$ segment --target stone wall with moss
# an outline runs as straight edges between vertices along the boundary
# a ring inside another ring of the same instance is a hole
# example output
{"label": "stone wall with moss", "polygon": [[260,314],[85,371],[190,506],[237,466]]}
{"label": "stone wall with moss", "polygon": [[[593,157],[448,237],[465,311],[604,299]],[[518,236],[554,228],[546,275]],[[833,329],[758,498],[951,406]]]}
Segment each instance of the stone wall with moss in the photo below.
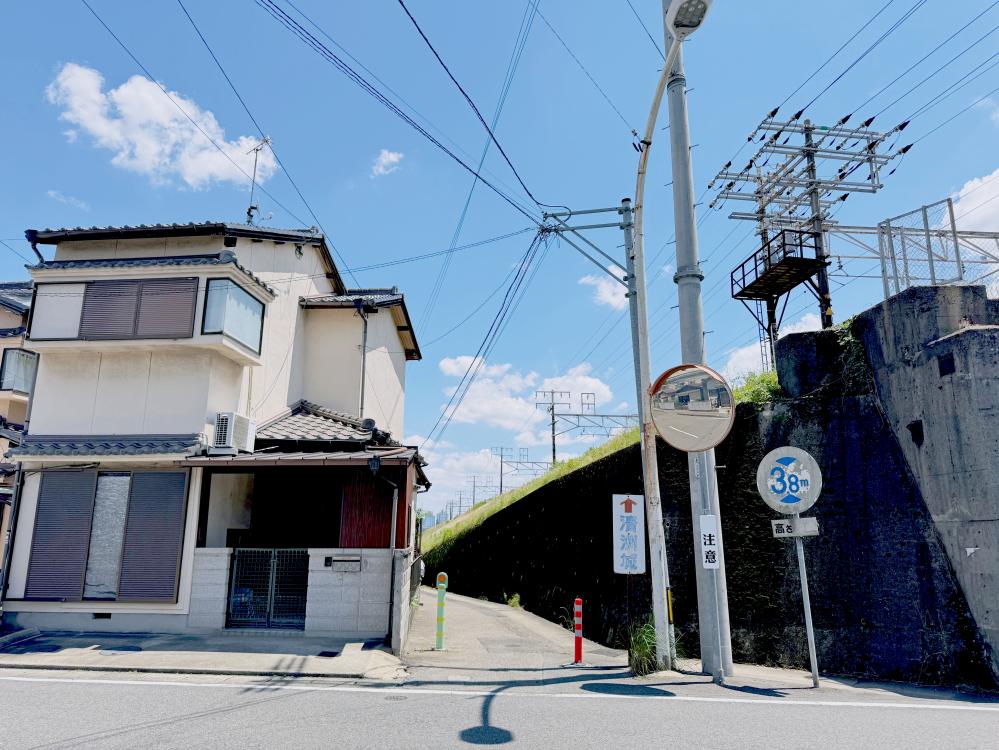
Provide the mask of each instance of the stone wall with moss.
{"label": "stone wall with moss", "polygon": [[[764,453],[782,445],[796,445],[813,453],[823,470],[823,497],[809,514],[819,518],[820,536],[805,540],[820,669],[829,673],[936,684],[996,687],[991,657],[894,432],[883,415],[862,344],[849,324],[828,331],[791,335],[778,342],[778,369],[785,396],[772,404],[739,404],[733,433],[716,449],[734,655],[737,662],[806,667],[807,659],[797,568],[792,541],[773,539],[769,521],[775,516],[759,498],[755,485],[756,468]],[[433,550],[427,557],[427,577],[445,569],[452,591],[502,602],[516,593],[526,609],[567,626],[575,596],[584,598],[584,635],[612,646],[624,646],[629,629],[646,619],[651,609],[649,577],[614,575],[611,554],[611,494],[642,492],[640,452],[634,445],[544,487]],[[685,456],[661,443],[658,448],[675,619],[682,653],[696,655],[698,644],[691,517]]]}

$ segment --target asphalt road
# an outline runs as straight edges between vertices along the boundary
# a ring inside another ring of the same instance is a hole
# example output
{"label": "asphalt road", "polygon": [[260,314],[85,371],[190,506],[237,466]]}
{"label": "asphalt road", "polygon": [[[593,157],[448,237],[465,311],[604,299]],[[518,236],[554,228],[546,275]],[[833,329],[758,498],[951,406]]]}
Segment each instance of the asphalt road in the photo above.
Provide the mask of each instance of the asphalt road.
{"label": "asphalt road", "polygon": [[619,670],[606,668],[567,683],[554,681],[516,686],[517,675],[485,691],[469,684],[450,684],[418,679],[399,685],[186,676],[3,670],[0,676],[3,709],[0,724],[0,748],[128,748],[145,747],[188,748],[449,748],[480,744],[501,744],[529,748],[861,748],[999,748],[999,703],[894,695],[885,691],[724,688],[680,675],[661,682],[626,679]]}

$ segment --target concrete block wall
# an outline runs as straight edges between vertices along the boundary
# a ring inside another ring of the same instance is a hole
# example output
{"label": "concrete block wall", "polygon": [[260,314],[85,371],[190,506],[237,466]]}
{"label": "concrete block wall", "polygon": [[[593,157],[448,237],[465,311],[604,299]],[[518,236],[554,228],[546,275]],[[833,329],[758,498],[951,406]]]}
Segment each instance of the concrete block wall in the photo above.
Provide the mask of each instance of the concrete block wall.
{"label": "concrete block wall", "polygon": [[187,621],[188,629],[221,631],[225,626],[231,552],[231,548],[196,548],[193,560],[191,596]]}
{"label": "concrete block wall", "polygon": [[391,647],[395,653],[401,654],[407,639],[413,606],[410,597],[410,587],[413,557],[411,549],[405,550],[396,550],[395,580],[393,585],[395,593],[393,604]]}
{"label": "concrete block wall", "polygon": [[[384,637],[389,631],[390,595],[392,560],[392,551],[388,549],[317,549],[309,549],[309,572],[305,630],[307,634],[316,634],[363,638]],[[360,570],[354,571],[336,570],[324,564],[327,557],[360,557]]]}
{"label": "concrete block wall", "polygon": [[858,316],[853,327],[863,342],[874,376],[877,396],[927,506],[981,634],[991,647],[994,672],[999,673],[999,534],[999,310],[999,302],[987,299],[984,287],[912,287]]}

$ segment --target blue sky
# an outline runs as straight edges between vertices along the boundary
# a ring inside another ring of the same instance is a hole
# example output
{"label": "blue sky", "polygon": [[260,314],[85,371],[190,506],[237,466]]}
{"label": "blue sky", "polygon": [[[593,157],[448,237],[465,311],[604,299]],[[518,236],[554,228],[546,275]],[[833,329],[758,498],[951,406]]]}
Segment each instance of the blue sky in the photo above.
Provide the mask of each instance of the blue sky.
{"label": "blue sky", "polygon": [[[0,274],[23,279],[24,228],[243,218],[249,187],[203,138],[185,137],[168,100],[139,77],[142,73],[81,2],[23,3],[9,7],[0,54],[8,103],[0,123],[4,146],[0,206]],[[189,10],[349,266],[359,266],[448,248],[473,179],[453,161],[314,53],[251,0],[187,1]],[[982,11],[986,14],[857,114],[857,120],[881,109],[999,24],[999,8],[989,0],[894,0],[867,29],[855,33],[884,3],[853,1],[819,5],[788,0],[717,2],[705,26],[685,47],[697,195],[763,117],[846,41],[847,46],[785,105],[786,114],[807,103],[911,7],[913,15],[828,90],[806,114],[831,125]],[[632,191],[637,160],[629,128],[642,128],[662,59],[624,0],[543,0],[539,9],[614,104],[610,106],[539,16],[534,17],[496,128],[497,137],[537,199],[580,209],[615,205]],[[628,329],[599,271],[565,245],[552,243],[490,360],[439,444],[428,446],[434,488],[424,503],[434,509],[472,487],[465,475],[496,478],[498,466],[487,454],[491,446],[527,447],[538,460],[548,455],[532,396],[543,386],[596,393],[599,410],[628,411],[635,408]],[[527,232],[454,254],[432,313],[426,311],[442,265],[441,257],[356,274],[363,286],[398,285],[406,294],[426,358],[409,369],[406,437],[427,435],[499,306],[498,294],[465,324],[432,344],[497,289],[532,240]],[[298,0],[294,3],[428,122],[430,131],[474,165],[486,143],[486,133],[424,45],[397,2],[337,3]],[[870,225],[921,205],[983,185],[958,203],[968,228],[996,228],[999,222],[996,182],[978,183],[999,169],[999,100],[987,99],[917,144],[877,196],[854,195],[836,217],[845,223]],[[132,4],[92,0],[92,6],[164,86],[177,93],[237,158],[258,133],[174,0]],[[465,3],[412,0],[409,8],[488,119],[494,112],[529,2]],[[727,206],[705,217],[700,231],[710,363],[734,375],[753,365],[755,322],[727,293],[727,273],[753,249],[750,225],[729,220]],[[650,261],[653,371],[679,361],[671,265],[672,209],[666,132],[658,131],[648,183],[646,241]],[[997,33],[985,38],[878,118],[873,127],[889,128],[981,63],[984,74],[912,121],[900,144],[914,140],[999,86]],[[481,184],[474,190],[458,245],[528,229],[529,221]],[[282,171],[267,161],[260,213],[275,227],[313,221]],[[881,282],[860,280],[832,288],[837,321],[877,301]],[[483,173],[522,203],[531,203],[494,148]],[[801,292],[787,306],[792,327],[814,326],[814,307]],[[659,0],[631,0],[660,45]],[[564,455],[579,454],[595,437],[585,436],[562,445]],[[610,231],[593,236],[614,253],[621,239]],[[869,273],[874,263],[851,261],[846,269]]]}

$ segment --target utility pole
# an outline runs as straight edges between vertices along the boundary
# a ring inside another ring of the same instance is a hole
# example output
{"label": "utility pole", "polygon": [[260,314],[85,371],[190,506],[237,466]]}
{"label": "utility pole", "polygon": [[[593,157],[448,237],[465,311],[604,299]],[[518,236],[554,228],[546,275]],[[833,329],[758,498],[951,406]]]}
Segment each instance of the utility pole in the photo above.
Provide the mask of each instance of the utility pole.
{"label": "utility pole", "polygon": [[668,669],[673,668],[675,636],[671,615],[672,610],[671,595],[660,490],[658,459],[656,449],[656,433],[651,412],[648,325],[643,243],[634,241],[634,218],[631,200],[625,197],[621,202],[622,227],[624,232],[629,306],[630,310],[637,403],[639,415],[647,530],[649,538],[650,564],[657,663]]}
{"label": "utility pole", "polygon": [[[703,276],[699,263],[689,131],[686,101],[686,82],[681,48],[677,53],[667,84],[672,166],[677,271],[674,276],[678,294],[681,349],[683,363],[704,364],[704,329],[701,284]],[[718,568],[709,570],[700,565],[695,566],[696,574],[702,668],[720,681],[732,673],[732,657],[724,557],[714,449],[707,451],[687,454],[695,550],[702,549],[698,520],[701,515],[712,515],[718,520],[717,545]],[[667,31],[667,44],[673,43],[672,35]]]}
{"label": "utility pole", "polygon": [[499,485],[499,493],[503,495],[504,487],[504,474],[505,462],[513,458],[513,449],[506,447],[492,447],[491,450],[492,455],[499,458],[500,462]]}
{"label": "utility pole", "polygon": [[571,396],[570,392],[564,391],[548,390],[550,391],[537,391],[535,395],[536,407],[543,407],[550,415],[551,444],[552,448],[552,461],[553,465],[557,463],[556,448],[556,407],[570,407],[569,400]]}
{"label": "utility pole", "polygon": [[820,200],[820,192],[815,163],[815,145],[813,139],[814,126],[809,118],[803,121],[804,131],[804,150],[806,165],[807,190],[810,204],[812,229],[814,235],[816,258],[823,263],[816,275],[816,282],[819,300],[822,330],[833,326],[833,316],[827,268],[828,260],[825,253],[823,231],[823,215]]}

